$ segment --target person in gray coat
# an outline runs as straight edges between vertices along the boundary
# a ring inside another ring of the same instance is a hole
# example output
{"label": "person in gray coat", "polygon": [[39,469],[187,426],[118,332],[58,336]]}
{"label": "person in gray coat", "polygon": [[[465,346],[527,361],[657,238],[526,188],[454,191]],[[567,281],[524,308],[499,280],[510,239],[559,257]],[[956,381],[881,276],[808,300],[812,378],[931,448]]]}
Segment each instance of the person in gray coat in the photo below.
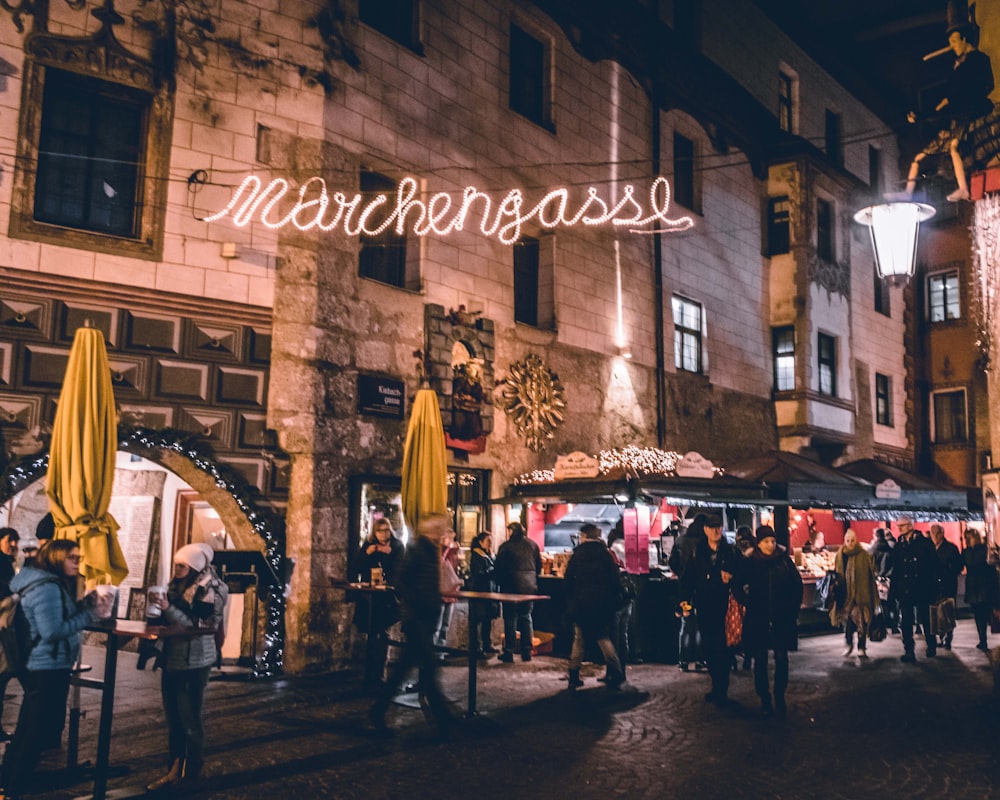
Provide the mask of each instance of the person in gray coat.
{"label": "person in gray coat", "polygon": [[[507,527],[509,538],[499,548],[495,562],[495,576],[501,592],[524,594],[536,594],[538,589],[537,577],[541,571],[541,557],[538,545],[527,536],[520,522],[512,522]],[[502,662],[513,663],[518,631],[521,638],[521,655],[523,661],[531,661],[533,623],[532,619],[533,601],[518,603],[503,603],[502,613],[504,620],[504,649],[499,658]]]}
{"label": "person in gray coat", "polygon": [[168,749],[169,767],[167,773],[147,786],[150,792],[177,786],[182,780],[188,785],[195,783],[200,776],[204,759],[204,730],[202,716],[204,696],[211,668],[217,657],[216,634],[222,622],[228,589],[210,564],[215,552],[208,544],[198,543],[182,546],[174,556],[173,577],[168,587],[167,596],[160,601],[163,622],[168,626],[209,631],[201,635],[164,637],[163,664],[161,691],[168,730]]}

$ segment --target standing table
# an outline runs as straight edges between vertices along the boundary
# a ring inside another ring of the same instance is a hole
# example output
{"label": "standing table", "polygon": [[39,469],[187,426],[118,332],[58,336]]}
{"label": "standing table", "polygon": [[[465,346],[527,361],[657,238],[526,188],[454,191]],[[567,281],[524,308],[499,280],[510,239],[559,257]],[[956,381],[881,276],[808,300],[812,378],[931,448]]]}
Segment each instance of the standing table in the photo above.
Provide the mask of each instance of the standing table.
{"label": "standing table", "polygon": [[75,679],[81,686],[100,689],[102,693],[96,760],[94,770],[94,788],[91,797],[95,800],[104,800],[108,797],[119,798],[140,796],[147,793],[144,787],[134,787],[108,792],[107,787],[118,655],[121,645],[134,638],[153,640],[166,637],[193,637],[203,635],[214,635],[214,629],[191,628],[148,624],[144,621],[113,619],[89,624],[84,630],[107,634],[107,649],[105,657],[104,674],[102,681],[79,677]]}
{"label": "standing table", "polygon": [[[478,661],[473,632],[477,630],[478,604],[476,600],[508,602],[512,603],[549,600],[549,595],[523,594],[492,592],[458,591],[459,592],[442,595],[446,597],[469,601],[469,642],[467,650],[468,656],[468,702],[466,716],[471,717],[477,713],[477,681]],[[337,588],[344,588],[350,593],[376,594],[393,591],[393,587],[385,585],[378,586],[362,583],[345,583],[331,578],[332,585]],[[371,603],[369,605],[368,635],[372,635]]]}

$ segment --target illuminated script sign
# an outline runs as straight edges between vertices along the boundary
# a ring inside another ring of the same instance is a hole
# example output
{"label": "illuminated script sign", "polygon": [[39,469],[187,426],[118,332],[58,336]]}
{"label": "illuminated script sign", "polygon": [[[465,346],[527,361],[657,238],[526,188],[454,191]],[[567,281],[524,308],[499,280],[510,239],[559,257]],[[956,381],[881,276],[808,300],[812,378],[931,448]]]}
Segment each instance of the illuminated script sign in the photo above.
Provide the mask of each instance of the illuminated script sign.
{"label": "illuminated script sign", "polygon": [[418,180],[408,176],[399,182],[395,196],[329,193],[324,180],[316,175],[303,182],[296,193],[286,179],[275,178],[265,186],[260,177],[251,174],[237,188],[225,209],[202,220],[211,223],[231,215],[232,223],[241,228],[255,221],[273,230],[290,225],[301,231],[340,232],[349,236],[376,236],[391,229],[398,235],[410,233],[423,237],[431,234],[442,236],[477,227],[484,237],[494,237],[503,244],[512,244],[520,238],[522,225],[533,221],[545,229],[561,227],[611,225],[624,228],[631,233],[650,234],[682,231],[693,227],[692,217],[668,218],[670,200],[670,188],[666,177],[657,177],[650,186],[647,203],[636,198],[633,185],[625,185],[618,201],[603,198],[597,188],[590,186],[582,198],[572,198],[568,188],[556,188],[531,205],[520,190],[512,189],[497,204],[489,195],[472,186],[465,187],[459,199],[444,191],[419,200]]}

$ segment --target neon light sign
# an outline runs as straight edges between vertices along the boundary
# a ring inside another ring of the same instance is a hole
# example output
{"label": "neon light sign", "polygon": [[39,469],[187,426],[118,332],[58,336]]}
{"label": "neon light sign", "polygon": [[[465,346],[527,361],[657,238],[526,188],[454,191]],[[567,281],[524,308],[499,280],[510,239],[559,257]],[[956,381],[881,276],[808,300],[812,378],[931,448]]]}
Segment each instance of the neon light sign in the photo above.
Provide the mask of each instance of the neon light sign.
{"label": "neon light sign", "polygon": [[[688,230],[694,223],[691,217],[669,218],[670,188],[666,178],[658,177],[651,183],[647,208],[637,199],[633,185],[624,185],[621,199],[612,205],[592,185],[575,211],[570,213],[570,192],[564,187],[551,190],[534,205],[526,208],[523,193],[516,189],[510,191],[495,205],[490,196],[473,186],[464,188],[459,204],[446,192],[439,192],[424,200],[417,199],[418,181],[409,176],[400,181],[393,201],[385,194],[379,194],[364,204],[360,192],[350,197],[341,191],[328,194],[325,180],[315,175],[300,185],[296,199],[290,203],[285,199],[292,189],[287,179],[275,178],[265,185],[259,176],[251,175],[244,179],[223,210],[202,220],[215,223],[230,214],[234,225],[241,228],[255,221],[275,230],[290,225],[301,231],[331,232],[338,228],[348,236],[376,236],[392,227],[398,236],[410,232],[418,236],[433,234],[442,236],[472,228],[478,218],[480,233],[511,245],[520,238],[522,225],[534,220],[543,228],[610,225],[626,228],[630,233],[653,234]],[[387,213],[377,226],[373,219]]]}

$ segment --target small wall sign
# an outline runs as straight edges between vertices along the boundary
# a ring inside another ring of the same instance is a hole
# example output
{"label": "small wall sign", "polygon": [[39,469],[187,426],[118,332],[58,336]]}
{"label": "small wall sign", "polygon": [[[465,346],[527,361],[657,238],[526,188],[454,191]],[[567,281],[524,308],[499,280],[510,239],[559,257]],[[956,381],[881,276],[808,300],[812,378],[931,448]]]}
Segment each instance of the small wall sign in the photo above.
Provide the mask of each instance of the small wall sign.
{"label": "small wall sign", "polygon": [[402,419],[404,415],[405,395],[405,387],[403,381],[379,376],[364,374],[358,374],[358,412],[365,415],[398,419]]}

